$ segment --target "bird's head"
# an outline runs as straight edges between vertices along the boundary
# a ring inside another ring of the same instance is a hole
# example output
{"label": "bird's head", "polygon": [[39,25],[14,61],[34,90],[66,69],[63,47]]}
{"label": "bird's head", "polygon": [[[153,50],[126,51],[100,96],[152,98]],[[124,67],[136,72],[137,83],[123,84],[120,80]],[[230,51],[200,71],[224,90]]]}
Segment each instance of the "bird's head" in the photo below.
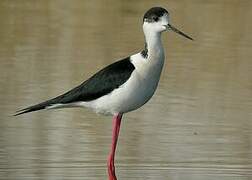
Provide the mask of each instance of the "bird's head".
{"label": "bird's head", "polygon": [[180,31],[174,27],[170,24],[169,12],[165,9],[161,7],[154,7],[150,9],[144,14],[143,21],[143,28],[145,33],[162,33],[160,32],[171,30],[191,40],[193,40],[191,37]]}

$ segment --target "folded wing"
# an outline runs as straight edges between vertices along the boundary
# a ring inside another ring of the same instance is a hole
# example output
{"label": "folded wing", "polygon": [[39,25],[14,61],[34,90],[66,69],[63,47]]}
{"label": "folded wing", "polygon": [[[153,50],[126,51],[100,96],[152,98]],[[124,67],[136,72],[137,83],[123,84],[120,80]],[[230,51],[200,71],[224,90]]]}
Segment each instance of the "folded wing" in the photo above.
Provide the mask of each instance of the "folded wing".
{"label": "folded wing", "polygon": [[28,107],[16,112],[15,116],[26,113],[43,109],[49,108],[53,106],[57,106],[59,103],[63,107],[67,107],[67,105],[72,103],[79,102],[85,102],[94,100],[108,94],[126,82],[135,68],[131,62],[129,57],[124,59],[123,59],[112,64],[106,67],[98,72],[78,86],[67,92],[61,95],[54,98],[38,104]]}

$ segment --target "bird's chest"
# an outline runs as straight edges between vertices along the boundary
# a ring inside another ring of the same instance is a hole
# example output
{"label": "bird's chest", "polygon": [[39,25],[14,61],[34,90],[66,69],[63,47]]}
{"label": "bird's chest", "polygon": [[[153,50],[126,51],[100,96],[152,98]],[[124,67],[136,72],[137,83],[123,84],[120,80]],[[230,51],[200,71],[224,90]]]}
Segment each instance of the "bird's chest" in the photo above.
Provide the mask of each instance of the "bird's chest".
{"label": "bird's chest", "polygon": [[[131,93],[135,94],[135,100],[141,102],[139,103],[144,103],[148,101],[151,98],[155,91],[157,87],[160,77],[164,61],[164,59],[163,57],[157,60],[160,60],[153,63],[148,62],[141,65],[140,68],[137,68],[135,73],[135,77],[132,83],[134,83],[134,91]],[[153,59],[148,59],[145,61],[151,60]]]}
{"label": "bird's chest", "polygon": [[145,90],[146,91],[150,93],[154,93],[155,89],[156,90],[160,77],[163,65],[163,61],[161,61],[160,62],[150,65],[146,65],[148,66],[144,67],[142,71],[139,71],[139,76],[140,80],[139,83]]}

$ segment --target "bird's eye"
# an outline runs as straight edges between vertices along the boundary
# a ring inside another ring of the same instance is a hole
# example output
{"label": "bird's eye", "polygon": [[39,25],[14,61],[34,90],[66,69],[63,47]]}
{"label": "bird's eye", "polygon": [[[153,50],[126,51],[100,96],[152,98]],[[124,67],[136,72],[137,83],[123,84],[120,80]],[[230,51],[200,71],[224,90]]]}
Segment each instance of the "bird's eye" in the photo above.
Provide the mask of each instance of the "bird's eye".
{"label": "bird's eye", "polygon": [[159,19],[157,16],[154,16],[153,19],[156,23]]}

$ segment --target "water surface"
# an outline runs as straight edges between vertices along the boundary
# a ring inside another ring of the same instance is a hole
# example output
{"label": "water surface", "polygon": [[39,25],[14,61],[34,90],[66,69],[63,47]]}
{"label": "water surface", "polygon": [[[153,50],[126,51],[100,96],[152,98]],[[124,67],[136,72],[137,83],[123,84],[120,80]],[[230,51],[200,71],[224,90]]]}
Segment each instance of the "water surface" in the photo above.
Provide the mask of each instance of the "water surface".
{"label": "water surface", "polygon": [[118,179],[165,180],[217,180],[221,179],[236,180],[249,180],[252,176],[252,49],[251,23],[252,13],[252,1],[248,0],[199,1],[195,0],[180,1],[170,0],[154,2],[150,1],[82,1],[78,0],[70,1],[20,1],[16,0],[8,1],[2,0],[0,4],[0,108],[0,179],[9,180],[45,179],[49,180],[66,179],[107,180],[106,163],[111,137],[111,117],[98,115],[86,109],[68,109],[38,112],[15,117],[11,116],[15,110],[42,101],[60,94],[77,85],[104,66],[128,55],[140,51],[143,47],[144,41],[141,26],[143,13],[152,6],[161,5],[170,11],[172,24],[193,37],[196,41],[192,42],[171,32],[163,34],[163,41],[166,52],[166,60],[158,90],[155,95],[145,106],[138,110],[125,115],[122,124],[116,161]]}

